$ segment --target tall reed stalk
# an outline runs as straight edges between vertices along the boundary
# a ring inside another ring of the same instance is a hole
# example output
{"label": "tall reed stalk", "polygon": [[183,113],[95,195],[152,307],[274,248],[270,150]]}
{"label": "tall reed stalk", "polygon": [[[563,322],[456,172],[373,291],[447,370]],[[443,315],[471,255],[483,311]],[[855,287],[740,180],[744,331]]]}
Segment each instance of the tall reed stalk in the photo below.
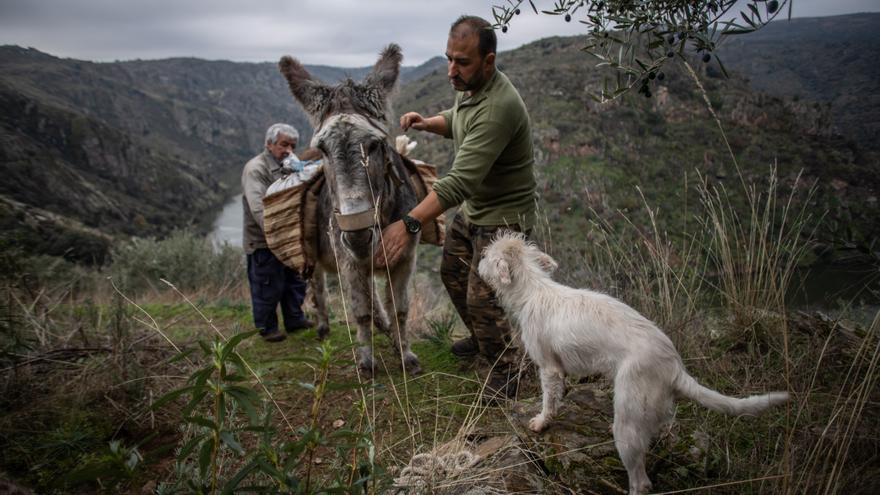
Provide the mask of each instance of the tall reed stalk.
{"label": "tall reed stalk", "polygon": [[616,287],[618,294],[662,327],[670,331],[680,329],[693,320],[698,310],[699,296],[703,281],[700,267],[704,264],[699,249],[699,244],[688,232],[676,239],[660,227],[658,221],[658,210],[651,207],[642,194],[643,203],[648,216],[648,229],[638,228],[628,216],[621,216],[625,222],[624,228],[616,227],[608,220],[595,215],[600,250],[586,249],[594,272],[604,274],[604,284],[593,281],[590,285],[596,287]]}
{"label": "tall reed stalk", "polygon": [[745,185],[744,194],[745,203],[744,214],[736,207],[738,201],[721,185],[713,185],[702,176],[697,188],[705,214],[696,218],[706,234],[706,249],[709,265],[717,276],[717,287],[725,305],[740,326],[751,327],[770,312],[784,314],[786,306],[785,297],[798,264],[804,257],[810,245],[811,233],[808,226],[812,219],[806,207],[815,191],[814,187],[807,190],[806,197],[799,207],[794,204],[799,191],[800,176],[795,180],[787,197],[780,198],[776,165],[769,170],[766,190],[759,190],[755,184]]}

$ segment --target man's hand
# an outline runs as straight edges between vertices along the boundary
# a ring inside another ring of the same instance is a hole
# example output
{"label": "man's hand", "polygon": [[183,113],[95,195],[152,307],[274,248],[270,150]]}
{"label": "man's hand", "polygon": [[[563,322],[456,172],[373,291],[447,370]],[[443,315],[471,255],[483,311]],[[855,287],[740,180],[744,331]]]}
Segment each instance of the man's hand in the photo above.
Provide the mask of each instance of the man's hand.
{"label": "man's hand", "polygon": [[379,246],[374,256],[374,262],[377,267],[393,267],[405,253],[412,239],[412,234],[408,233],[402,220],[399,220],[383,228],[381,239],[382,245]]}
{"label": "man's hand", "polygon": [[410,128],[417,130],[423,131],[427,129],[427,122],[419,113],[415,112],[408,112],[401,116],[400,121],[400,126],[404,132]]}

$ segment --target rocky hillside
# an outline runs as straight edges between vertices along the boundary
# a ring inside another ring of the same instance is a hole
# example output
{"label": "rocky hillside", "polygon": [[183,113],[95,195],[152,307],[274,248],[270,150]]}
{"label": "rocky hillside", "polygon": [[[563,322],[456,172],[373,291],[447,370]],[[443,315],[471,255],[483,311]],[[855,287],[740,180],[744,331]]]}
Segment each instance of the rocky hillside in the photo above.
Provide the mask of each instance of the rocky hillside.
{"label": "rocky hillside", "polygon": [[[0,189],[0,223],[4,231],[4,241],[30,250],[87,262],[102,262],[113,238],[122,235],[163,235],[176,228],[209,225],[217,208],[236,187],[241,165],[261,149],[265,128],[278,121],[288,121],[303,131],[302,141],[307,143],[311,133],[308,121],[292,98],[275,65],[182,59],[96,63],[53,57],[35,50],[0,46],[0,170],[5,178]],[[370,68],[347,69],[310,65],[311,73],[325,81],[362,77]],[[418,67],[404,69],[404,74],[420,75]]]}

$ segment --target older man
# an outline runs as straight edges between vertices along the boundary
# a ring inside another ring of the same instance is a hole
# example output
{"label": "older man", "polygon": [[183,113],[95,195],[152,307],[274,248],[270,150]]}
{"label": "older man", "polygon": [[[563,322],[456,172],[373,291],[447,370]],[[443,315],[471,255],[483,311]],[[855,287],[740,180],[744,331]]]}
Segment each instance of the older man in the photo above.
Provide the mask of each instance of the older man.
{"label": "older man", "polygon": [[434,184],[433,191],[402,220],[386,227],[383,232],[387,260],[379,252],[377,263],[395,263],[414,234],[425,224],[452,207],[461,205],[445,241],[441,271],[442,279],[456,309],[472,335],[453,344],[452,352],[461,358],[481,353],[493,367],[485,390],[489,399],[515,396],[518,382],[516,342],[512,338],[510,326],[491,289],[478,275],[477,268],[484,248],[500,228],[528,232],[535,221],[535,194],[534,161],[529,118],[524,102],[508,78],[495,67],[497,39],[490,23],[478,17],[462,16],[451,26],[447,42],[448,78],[457,93],[453,108],[427,118],[415,112],[406,113],[400,118],[402,128],[432,132],[454,140],[455,156],[450,172]]}
{"label": "older man", "polygon": [[290,171],[282,168],[282,160],[291,155],[296,147],[299,135],[297,130],[290,125],[278,123],[271,126],[267,131],[265,139],[265,150],[246,164],[242,174],[244,221],[243,246],[247,255],[247,267],[255,326],[266,341],[273,342],[284,340],[287,335],[278,328],[277,307],[280,303],[286,332],[312,327],[312,323],[306,319],[301,308],[306,293],[306,284],[295,271],[282,264],[268,248],[263,228],[263,197],[269,185]]}

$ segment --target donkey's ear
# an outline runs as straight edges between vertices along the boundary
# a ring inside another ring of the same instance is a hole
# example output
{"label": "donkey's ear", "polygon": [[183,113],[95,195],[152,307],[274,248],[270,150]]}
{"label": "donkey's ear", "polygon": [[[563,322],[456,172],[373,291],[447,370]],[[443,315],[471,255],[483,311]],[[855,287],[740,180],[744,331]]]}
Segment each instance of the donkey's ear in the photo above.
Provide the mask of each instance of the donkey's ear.
{"label": "donkey's ear", "polygon": [[318,112],[319,105],[322,100],[321,95],[325,90],[324,86],[314,79],[299,61],[289,56],[283,56],[279,62],[279,70],[287,81],[293,96],[301,103],[303,107],[310,116],[315,116]]}
{"label": "donkey's ear", "polygon": [[397,44],[391,43],[382,52],[371,73],[366,77],[365,81],[367,85],[378,87],[383,93],[388,94],[394,87],[398,79],[402,58],[401,48]]}

